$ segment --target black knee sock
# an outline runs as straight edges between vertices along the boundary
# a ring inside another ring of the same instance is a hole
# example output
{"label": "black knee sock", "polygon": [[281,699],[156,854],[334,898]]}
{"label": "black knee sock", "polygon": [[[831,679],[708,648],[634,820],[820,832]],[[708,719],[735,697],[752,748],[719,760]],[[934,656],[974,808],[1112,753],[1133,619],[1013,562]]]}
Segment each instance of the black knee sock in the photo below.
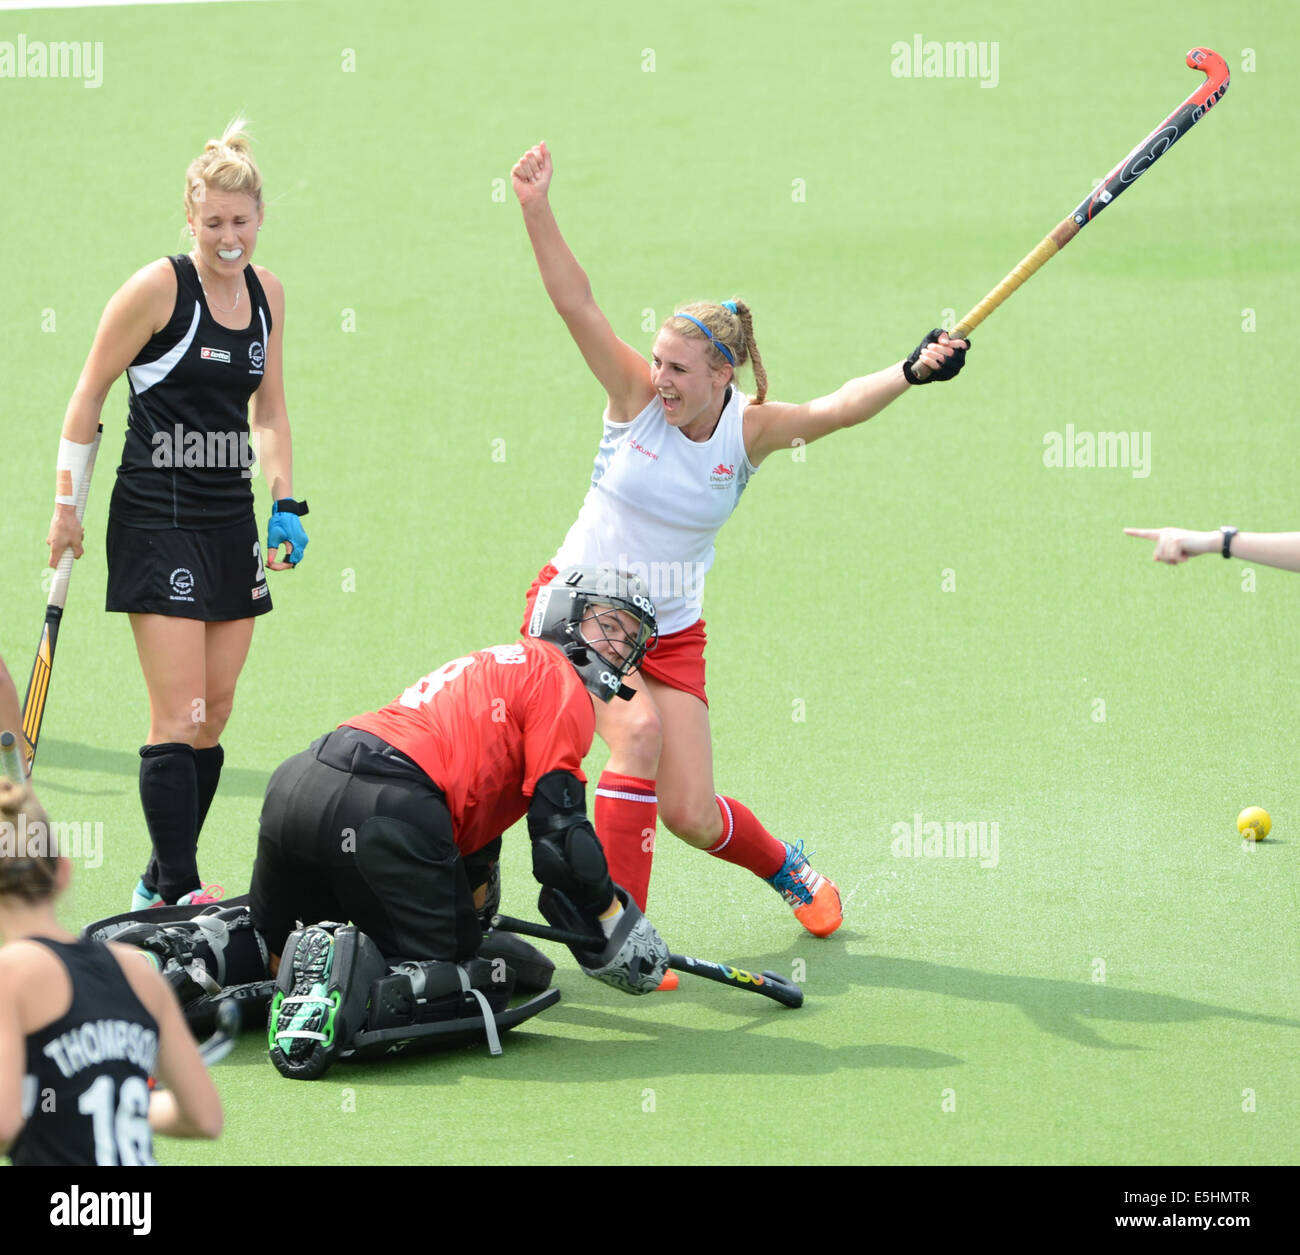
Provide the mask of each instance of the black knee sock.
{"label": "black knee sock", "polygon": [[154,886],[166,902],[173,903],[181,896],[200,887],[196,858],[198,787],[195,752],[192,746],[181,742],[142,746],[139,787],[141,800],[157,864],[157,879]]}
{"label": "black knee sock", "polygon": [[196,839],[201,834],[204,823],[218,786],[224,761],[224,750],[220,744],[214,746],[195,750],[195,760],[198,786],[197,805]]}
{"label": "black knee sock", "polygon": [[[218,785],[224,761],[224,750],[220,745],[194,750],[197,781],[197,808],[196,841],[200,835]],[[141,878],[144,887],[151,892],[158,892],[159,869],[156,854],[151,859],[147,870]]]}

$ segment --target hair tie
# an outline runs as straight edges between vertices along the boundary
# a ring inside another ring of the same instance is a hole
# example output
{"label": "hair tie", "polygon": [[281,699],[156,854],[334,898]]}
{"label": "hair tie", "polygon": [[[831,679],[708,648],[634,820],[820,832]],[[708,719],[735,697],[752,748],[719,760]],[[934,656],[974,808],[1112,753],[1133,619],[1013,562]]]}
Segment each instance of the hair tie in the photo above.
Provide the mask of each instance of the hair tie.
{"label": "hair tie", "polygon": [[734,315],[738,315],[737,302],[730,300],[721,303],[723,307],[730,311]]}
{"label": "hair tie", "polygon": [[702,330],[711,343],[719,350],[734,368],[736,364],[734,355],[726,345],[717,340],[709,329],[703,322],[689,314],[678,312],[673,317],[684,319],[692,323]]}

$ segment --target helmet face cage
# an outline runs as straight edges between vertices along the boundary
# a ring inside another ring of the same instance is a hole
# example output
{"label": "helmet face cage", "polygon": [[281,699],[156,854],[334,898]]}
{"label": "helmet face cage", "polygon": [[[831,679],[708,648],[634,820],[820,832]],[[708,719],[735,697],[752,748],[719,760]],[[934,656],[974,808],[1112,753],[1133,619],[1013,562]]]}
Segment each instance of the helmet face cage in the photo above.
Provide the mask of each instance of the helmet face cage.
{"label": "helmet face cage", "polygon": [[[569,567],[539,591],[528,626],[528,634],[558,644],[575,667],[588,690],[605,702],[621,692],[623,679],[640,665],[643,656],[655,644],[656,628],[655,611],[643,582],[636,576],[596,567]],[[623,612],[635,625],[630,634],[616,612]],[[595,647],[606,642],[610,657],[605,657]],[[594,613],[584,634],[583,620],[590,609]]]}
{"label": "helmet face cage", "polygon": [[[657,641],[653,621],[648,622],[634,604],[621,598],[614,598],[606,602],[593,599],[587,601],[577,627],[578,635],[594,647],[603,641],[608,647],[603,657],[608,662],[610,657],[624,660],[615,666],[620,677],[628,675],[638,667],[643,657]],[[635,625],[633,637],[627,633],[625,622],[619,617],[620,612],[633,618]],[[594,613],[584,632],[582,620],[587,609]],[[598,635],[594,641],[590,635],[593,625]]]}

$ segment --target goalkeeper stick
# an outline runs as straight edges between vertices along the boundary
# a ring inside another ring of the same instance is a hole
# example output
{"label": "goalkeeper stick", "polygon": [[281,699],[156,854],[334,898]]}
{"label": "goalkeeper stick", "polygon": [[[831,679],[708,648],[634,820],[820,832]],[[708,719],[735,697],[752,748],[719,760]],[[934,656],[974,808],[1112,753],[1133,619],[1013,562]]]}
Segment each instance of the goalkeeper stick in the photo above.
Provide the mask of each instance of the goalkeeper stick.
{"label": "goalkeeper stick", "polygon": [[[772,971],[756,974],[724,964],[670,953],[668,967],[771,998],[789,1007],[801,1007],[805,998],[799,985]],[[492,927],[504,931],[556,941],[566,944],[599,949],[605,944],[605,939],[496,914],[491,921]]]}

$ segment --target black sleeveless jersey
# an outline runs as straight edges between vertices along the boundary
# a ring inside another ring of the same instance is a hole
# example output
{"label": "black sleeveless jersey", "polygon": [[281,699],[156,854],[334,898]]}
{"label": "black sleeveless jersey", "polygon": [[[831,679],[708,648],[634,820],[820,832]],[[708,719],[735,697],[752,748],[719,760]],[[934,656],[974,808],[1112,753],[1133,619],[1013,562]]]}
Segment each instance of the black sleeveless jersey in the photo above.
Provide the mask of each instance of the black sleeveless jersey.
{"label": "black sleeveless jersey", "polygon": [[133,991],[112,952],[103,943],[30,938],[49,948],[64,963],[72,983],[72,1003],[67,1013],[43,1029],[26,1037],[26,1063],[22,1086],[22,1105],[26,1123],[9,1152],[14,1165],[153,1165],[152,1136],[148,1121],[149,1094],[148,1079],[155,1067],[158,1048],[158,1024]]}
{"label": "black sleeveless jersey", "polygon": [[255,455],[249,441],[248,400],[262,380],[272,320],[265,293],[251,264],[242,271],[247,284],[249,324],[240,331],[224,327],[213,318],[191,257],[183,254],[169,258],[177,278],[177,299],[169,322],[147,342],[127,370],[130,390],[126,441],[109,510],[114,520],[129,527],[204,530],[238,525],[250,517],[254,500],[250,483]]}

